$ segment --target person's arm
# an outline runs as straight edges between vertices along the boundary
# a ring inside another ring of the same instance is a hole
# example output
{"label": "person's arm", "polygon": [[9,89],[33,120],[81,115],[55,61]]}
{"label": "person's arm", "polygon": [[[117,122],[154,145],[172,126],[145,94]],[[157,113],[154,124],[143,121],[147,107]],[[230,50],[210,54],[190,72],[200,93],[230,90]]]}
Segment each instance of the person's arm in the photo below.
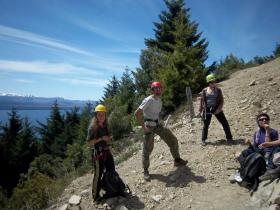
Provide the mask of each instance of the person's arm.
{"label": "person's arm", "polygon": [[203,89],[201,92],[200,97],[200,103],[198,112],[199,112],[197,116],[202,117],[203,111],[203,110],[205,107],[205,97],[206,93],[204,92],[207,90]]}
{"label": "person's arm", "polygon": [[95,138],[94,135],[95,137],[94,132],[92,126],[90,126],[88,130],[87,140],[87,144],[90,146],[94,145],[104,140],[103,138]]}
{"label": "person's arm", "polygon": [[100,142],[106,140],[102,138],[104,137],[101,138],[93,139],[88,140],[87,142],[90,146],[93,145],[94,145]]}
{"label": "person's arm", "polygon": [[270,128],[268,124],[266,124],[264,125],[265,131],[265,142],[270,142],[271,141],[270,132]]}
{"label": "person's arm", "polygon": [[270,141],[262,143],[260,146],[265,148],[268,147],[272,147],[280,145],[280,140],[275,140],[277,141]]}
{"label": "person's arm", "polygon": [[197,115],[201,116],[202,111],[203,97],[203,92],[202,90],[200,97],[200,103],[198,111],[199,114]]}
{"label": "person's arm", "polygon": [[146,132],[150,130],[146,127],[144,122],[143,119],[142,114],[143,116],[143,110],[139,108],[138,107],[134,114],[137,121],[140,126],[141,124],[142,129]]}
{"label": "person's arm", "polygon": [[215,114],[217,114],[222,111],[222,110],[224,103],[224,99],[222,91],[220,88],[217,88],[219,96],[219,104],[216,111],[215,110]]}
{"label": "person's arm", "polygon": [[145,124],[144,126],[143,116],[142,118],[143,111],[139,108],[138,107],[134,114],[139,125],[141,125],[141,126],[144,130]]}

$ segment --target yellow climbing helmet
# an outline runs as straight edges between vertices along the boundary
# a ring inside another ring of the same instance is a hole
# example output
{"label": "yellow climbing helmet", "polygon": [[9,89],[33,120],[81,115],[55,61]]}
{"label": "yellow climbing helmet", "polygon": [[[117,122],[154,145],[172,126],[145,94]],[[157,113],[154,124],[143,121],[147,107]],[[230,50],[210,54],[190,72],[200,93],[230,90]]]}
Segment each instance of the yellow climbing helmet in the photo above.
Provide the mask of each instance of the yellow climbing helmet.
{"label": "yellow climbing helmet", "polygon": [[104,105],[100,104],[95,107],[95,112],[106,112],[106,107]]}
{"label": "yellow climbing helmet", "polygon": [[208,83],[217,81],[216,80],[216,78],[214,74],[210,74],[206,76],[206,82]]}

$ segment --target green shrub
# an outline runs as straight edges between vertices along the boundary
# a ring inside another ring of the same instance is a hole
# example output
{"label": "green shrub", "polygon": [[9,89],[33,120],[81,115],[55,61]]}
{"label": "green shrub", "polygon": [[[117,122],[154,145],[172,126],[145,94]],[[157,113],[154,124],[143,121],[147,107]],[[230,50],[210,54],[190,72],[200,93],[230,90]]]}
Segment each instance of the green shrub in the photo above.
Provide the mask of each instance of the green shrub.
{"label": "green shrub", "polygon": [[5,209],[6,203],[7,205],[7,199],[8,201],[6,194],[6,193],[2,187],[0,185],[0,209]]}
{"label": "green shrub", "polygon": [[79,171],[83,171],[90,168],[91,166],[91,161],[90,156],[91,158],[90,150],[87,145],[82,145],[75,143],[72,145],[67,145],[66,158],[63,162],[68,171],[79,170]]}
{"label": "green shrub", "polygon": [[126,108],[125,106],[121,106],[119,107],[115,107],[115,109],[113,110],[108,118],[109,127],[110,131],[114,138],[114,139],[118,139],[127,134],[132,130],[131,121],[131,117],[126,112]]}
{"label": "green shrub", "polygon": [[53,178],[55,178],[63,176],[67,171],[62,162],[62,159],[58,157],[56,157],[49,155],[45,154],[39,156],[31,163],[28,171],[28,175],[31,176],[34,174],[39,173],[41,173]]}
{"label": "green shrub", "polygon": [[41,209],[47,205],[49,200],[50,200],[52,193],[52,188],[54,181],[49,177],[43,174],[39,173],[35,173],[32,177],[28,178],[21,183],[16,187],[12,196],[9,202],[8,209],[14,209],[12,210],[21,209]]}

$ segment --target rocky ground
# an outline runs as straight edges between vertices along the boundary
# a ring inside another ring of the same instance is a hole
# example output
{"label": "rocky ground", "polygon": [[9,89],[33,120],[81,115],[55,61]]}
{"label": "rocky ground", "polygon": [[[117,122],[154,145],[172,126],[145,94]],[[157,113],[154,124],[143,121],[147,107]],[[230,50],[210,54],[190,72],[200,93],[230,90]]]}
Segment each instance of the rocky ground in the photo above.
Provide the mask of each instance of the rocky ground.
{"label": "rocky ground", "polygon": [[[187,106],[182,106],[171,116],[168,126],[178,138],[181,156],[189,161],[185,167],[174,168],[172,157],[166,144],[157,137],[151,159],[151,181],[146,183],[143,179],[141,164],[141,150],[126,161],[117,166],[117,170],[122,178],[129,186],[133,194],[125,199],[120,197],[108,200],[105,204],[99,205],[93,204],[91,196],[91,185],[93,174],[88,174],[75,180],[67,188],[59,199],[57,204],[53,205],[50,209],[113,209],[225,209],[268,209],[267,201],[259,202],[256,197],[251,197],[248,189],[229,182],[229,176],[235,172],[239,165],[235,160],[235,154],[245,148],[244,139],[251,139],[256,126],[255,115],[260,112],[267,112],[271,117],[271,127],[280,130],[280,58],[263,65],[239,71],[234,74],[227,80],[218,84],[223,90],[225,101],[224,112],[230,124],[234,139],[234,144],[230,146],[226,143],[222,127],[214,117],[209,129],[209,138],[205,147],[200,146],[201,130],[202,125],[200,119],[196,118],[190,121]],[[77,195],[77,205],[69,205],[69,200],[73,195]],[[196,112],[198,109],[198,99],[194,97],[194,105]]]}

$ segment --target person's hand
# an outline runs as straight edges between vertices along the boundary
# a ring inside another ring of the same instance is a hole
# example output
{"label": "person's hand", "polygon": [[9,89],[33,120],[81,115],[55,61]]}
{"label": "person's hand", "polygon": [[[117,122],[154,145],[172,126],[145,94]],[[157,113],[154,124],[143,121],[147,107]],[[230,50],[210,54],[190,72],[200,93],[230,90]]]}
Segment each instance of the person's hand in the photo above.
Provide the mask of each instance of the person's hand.
{"label": "person's hand", "polygon": [[214,112],[214,115],[216,115],[220,113],[221,111],[222,110],[218,109]]}
{"label": "person's hand", "polygon": [[269,130],[270,127],[269,124],[265,123],[267,124],[264,124],[263,126],[265,130]]}
{"label": "person's hand", "polygon": [[150,129],[144,125],[142,127],[144,131],[144,133],[149,133],[150,131]]}
{"label": "person's hand", "polygon": [[266,148],[271,146],[270,143],[271,142],[265,142],[261,144],[260,143],[259,148]]}
{"label": "person's hand", "polygon": [[108,136],[107,134],[107,136],[103,136],[102,139],[107,142],[109,142],[112,138],[112,136]]}

